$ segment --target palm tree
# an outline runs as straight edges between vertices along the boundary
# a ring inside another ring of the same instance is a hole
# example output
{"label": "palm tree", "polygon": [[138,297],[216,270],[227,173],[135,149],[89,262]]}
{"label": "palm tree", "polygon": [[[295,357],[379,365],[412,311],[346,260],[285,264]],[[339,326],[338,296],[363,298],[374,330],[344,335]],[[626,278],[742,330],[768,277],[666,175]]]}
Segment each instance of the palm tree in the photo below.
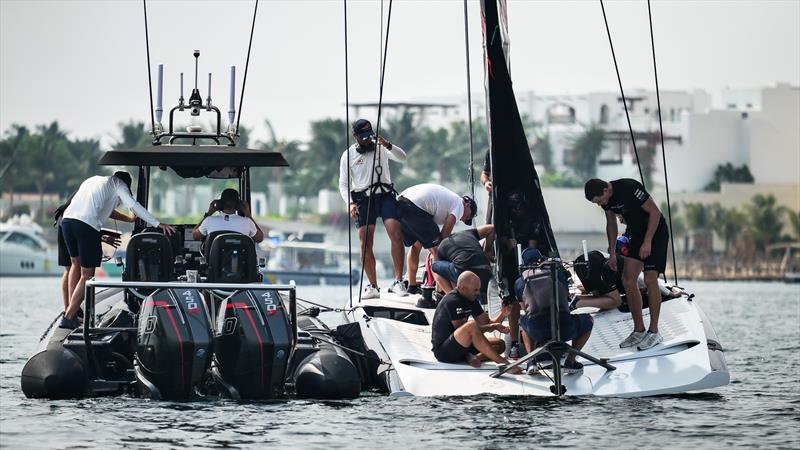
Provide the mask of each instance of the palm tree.
{"label": "palm tree", "polygon": [[756,245],[757,250],[763,251],[767,245],[776,242],[780,240],[783,223],[782,217],[786,213],[786,209],[777,205],[776,198],[772,195],[764,195],[758,194],[751,199],[751,203],[745,207],[749,220],[747,230]]}
{"label": "palm tree", "polygon": [[702,254],[711,252],[711,224],[712,220],[710,208],[701,203],[684,203],[685,211],[684,215],[688,227],[691,231],[693,243],[692,252],[697,252]]}
{"label": "palm tree", "polygon": [[788,215],[792,233],[795,240],[800,241],[800,211],[787,210],[787,215]]}
{"label": "palm tree", "polygon": [[13,211],[13,205],[14,195],[17,185],[16,173],[25,173],[25,158],[21,157],[20,151],[24,152],[23,148],[27,138],[30,133],[26,127],[19,125],[13,125],[6,133],[7,137],[0,142],[0,181],[3,185],[3,189],[0,192],[9,192],[9,211]]}
{"label": "palm tree", "polygon": [[718,236],[723,240],[725,248],[724,251],[726,255],[730,254],[731,243],[740,235],[746,224],[747,218],[745,214],[736,208],[725,209],[718,203],[711,205],[712,227]]}
{"label": "palm tree", "polygon": [[591,124],[588,128],[573,141],[573,154],[574,160],[572,166],[575,173],[580,179],[589,179],[596,177],[597,159],[602,150],[605,137],[605,130],[599,127],[595,124]]}
{"label": "palm tree", "polygon": [[39,220],[44,220],[44,195],[56,178],[56,172],[61,168],[68,167],[72,159],[69,153],[66,132],[60,128],[59,123],[55,121],[50,124],[37,126],[37,134],[27,136],[28,149],[25,154],[27,161],[27,174],[33,182],[39,197]]}

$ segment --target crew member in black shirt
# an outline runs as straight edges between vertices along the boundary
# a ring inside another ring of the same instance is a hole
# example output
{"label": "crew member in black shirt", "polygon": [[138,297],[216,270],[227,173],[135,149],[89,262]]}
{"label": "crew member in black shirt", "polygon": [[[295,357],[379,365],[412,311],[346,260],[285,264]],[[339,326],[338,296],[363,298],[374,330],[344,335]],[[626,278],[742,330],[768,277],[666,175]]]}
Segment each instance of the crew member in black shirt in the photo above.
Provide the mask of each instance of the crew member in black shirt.
{"label": "crew member in black shirt", "polygon": [[[477,300],[480,293],[480,280],[476,274],[466,270],[458,277],[456,289],[447,294],[437,305],[432,324],[432,350],[437,360],[445,363],[467,362],[477,369],[483,361],[490,360],[500,364],[509,364],[507,360],[500,355],[505,346],[503,341],[495,337],[485,337],[484,332],[499,331],[507,334],[508,328],[501,324],[510,308],[504,306],[497,317],[490,319]],[[520,368],[514,368],[509,373],[516,374],[521,373]],[[471,315],[475,320],[469,321]]]}
{"label": "crew member in black shirt", "polygon": [[[591,179],[585,183],[585,195],[586,199],[602,207],[606,213],[609,261],[609,268],[616,270],[617,213],[623,217],[627,227],[626,232],[630,240],[628,254],[625,258],[622,280],[634,324],[634,331],[620,344],[621,348],[636,346],[640,350],[651,348],[663,340],[658,330],[658,324],[661,302],[661,298],[657,276],[665,270],[669,237],[666,222],[658,207],[642,184],[632,179],[621,179],[608,182],[598,179]],[[637,279],[643,269],[648,294],[650,317],[649,328],[646,332],[642,314],[642,299],[637,284]]]}
{"label": "crew member in black shirt", "polygon": [[[492,243],[494,236],[494,225],[485,225],[474,229],[469,229],[452,234],[441,242],[438,253],[438,258],[431,267],[438,287],[445,292],[451,291],[459,275],[467,270],[476,274],[481,282],[481,304],[486,304],[488,286],[493,275],[490,261],[487,255],[492,247]],[[511,310],[509,316],[509,325],[511,336],[511,345],[509,349],[508,358],[518,359],[520,355],[518,340],[520,307],[518,302],[512,302]],[[486,239],[481,247],[480,239]]]}

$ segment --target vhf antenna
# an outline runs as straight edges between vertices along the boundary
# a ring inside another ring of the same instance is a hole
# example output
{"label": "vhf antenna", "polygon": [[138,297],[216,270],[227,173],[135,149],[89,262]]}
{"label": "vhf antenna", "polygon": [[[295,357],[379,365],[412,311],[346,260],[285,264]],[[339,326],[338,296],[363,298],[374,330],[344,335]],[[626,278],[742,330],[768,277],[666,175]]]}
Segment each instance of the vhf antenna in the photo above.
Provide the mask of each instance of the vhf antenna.
{"label": "vhf antenna", "polygon": [[163,64],[159,64],[157,74],[157,93],[155,113],[155,133],[160,133],[163,129],[161,122],[163,113]]}
{"label": "vhf antenna", "polygon": [[230,70],[230,86],[229,90],[230,94],[228,115],[229,119],[229,124],[228,133],[231,135],[235,135],[237,131],[234,124],[234,119],[236,114],[235,103],[235,83],[236,67],[231,65]]}
{"label": "vhf antenna", "polygon": [[200,52],[199,50],[194,50],[193,54],[195,58],[195,81],[194,88],[191,95],[189,99],[189,105],[191,109],[190,115],[194,116],[199,116],[202,105],[202,99],[199,92],[198,85],[198,68]]}

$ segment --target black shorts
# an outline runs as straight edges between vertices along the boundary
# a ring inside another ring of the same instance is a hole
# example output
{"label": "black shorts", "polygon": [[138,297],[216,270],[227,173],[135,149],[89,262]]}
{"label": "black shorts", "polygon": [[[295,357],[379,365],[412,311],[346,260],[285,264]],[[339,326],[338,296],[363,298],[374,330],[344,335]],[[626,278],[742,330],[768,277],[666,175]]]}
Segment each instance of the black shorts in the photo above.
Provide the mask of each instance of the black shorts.
{"label": "black shorts", "polygon": [[432,216],[409,200],[401,196],[397,202],[402,231],[404,245],[408,247],[412,246],[419,241],[426,250],[436,246],[441,242],[441,235],[439,227],[434,221]]}
{"label": "black shorts", "polygon": [[63,219],[61,225],[64,240],[69,254],[71,258],[79,257],[81,267],[88,268],[95,268],[101,266],[102,255],[101,236],[100,232],[82,221],[73,219]]}
{"label": "black shorts", "polygon": [[69,253],[63,235],[60,224],[56,227],[57,229],[57,239],[58,243],[57,247],[58,251],[58,265],[64,267],[71,267],[71,261]]}
{"label": "black shorts", "polygon": [[[593,320],[591,316],[587,314],[571,314],[566,312],[562,312],[559,319],[560,329],[560,336],[563,341],[570,341],[592,331],[593,326]],[[520,327],[538,344],[543,344],[551,339],[551,335],[550,312],[543,313],[532,317],[526,314],[520,316]]]}
{"label": "black shorts", "polygon": [[640,258],[639,253],[644,237],[645,231],[640,229],[636,230],[632,230],[628,229],[629,233],[628,255],[626,257],[632,258],[644,262],[644,271],[656,271],[664,274],[666,267],[669,239],[669,235],[666,221],[662,218],[652,239],[651,246],[651,254],[643,260]]}
{"label": "black shorts", "polygon": [[355,222],[357,228],[369,225],[375,225],[379,216],[384,222],[388,219],[398,219],[398,212],[397,201],[393,193],[376,193],[371,196],[364,195],[363,193],[354,193],[352,197],[358,208],[358,216]]}
{"label": "black shorts", "polygon": [[466,356],[469,352],[474,355],[479,353],[474,346],[464,347],[456,340],[452,333],[440,346],[432,348],[434,355],[438,361],[447,363],[464,362],[466,361]]}

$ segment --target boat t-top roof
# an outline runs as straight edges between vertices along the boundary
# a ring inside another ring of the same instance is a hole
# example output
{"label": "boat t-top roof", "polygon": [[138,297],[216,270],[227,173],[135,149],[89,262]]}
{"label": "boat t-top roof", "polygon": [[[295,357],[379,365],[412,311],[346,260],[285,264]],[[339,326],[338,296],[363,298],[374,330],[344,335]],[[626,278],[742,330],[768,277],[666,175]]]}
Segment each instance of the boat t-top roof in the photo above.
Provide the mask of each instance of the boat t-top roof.
{"label": "boat t-top roof", "polygon": [[140,148],[114,150],[106,151],[99,160],[100,165],[128,166],[147,166],[170,167],[179,175],[185,178],[208,176],[225,178],[230,177],[223,174],[240,173],[242,168],[257,167],[285,167],[289,165],[281,153],[235,147],[226,145],[160,145]]}

